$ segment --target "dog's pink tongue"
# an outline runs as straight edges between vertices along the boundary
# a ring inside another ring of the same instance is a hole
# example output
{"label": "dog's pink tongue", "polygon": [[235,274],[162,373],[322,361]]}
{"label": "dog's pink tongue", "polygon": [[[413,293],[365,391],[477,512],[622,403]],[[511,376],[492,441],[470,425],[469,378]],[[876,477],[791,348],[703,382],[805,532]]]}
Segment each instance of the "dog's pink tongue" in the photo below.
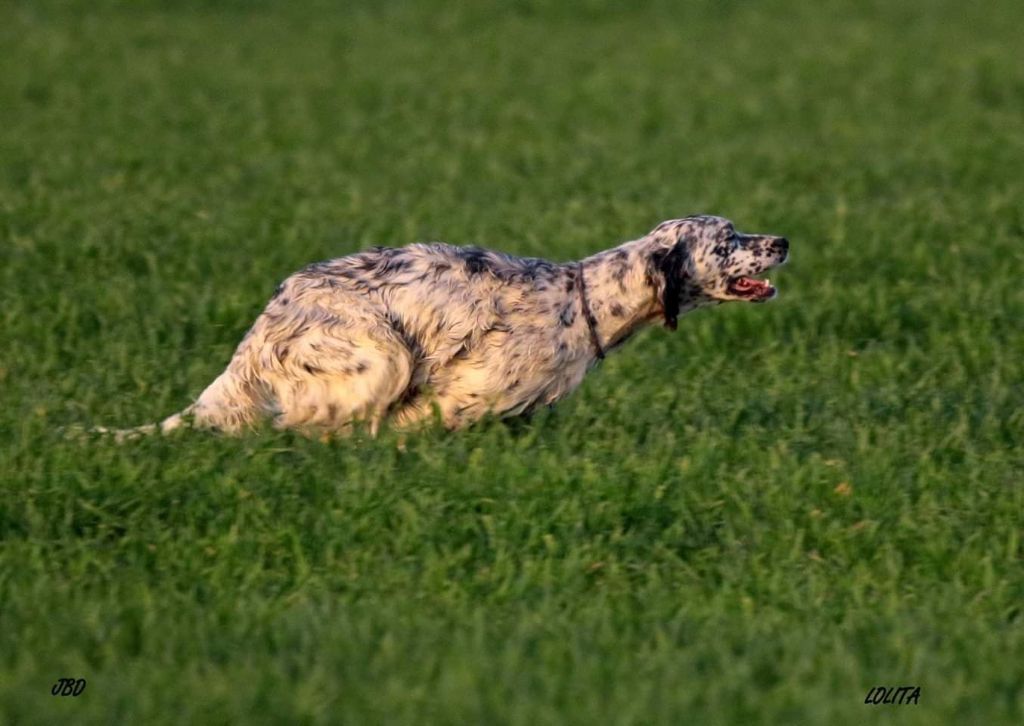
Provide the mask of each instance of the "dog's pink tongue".
{"label": "dog's pink tongue", "polygon": [[733,284],[733,290],[737,293],[746,297],[752,300],[764,300],[773,296],[775,291],[770,282],[744,276],[737,279]]}
{"label": "dog's pink tongue", "polygon": [[766,288],[768,285],[763,281],[748,277],[740,277],[735,284],[737,288],[744,291],[749,290],[754,290]]}

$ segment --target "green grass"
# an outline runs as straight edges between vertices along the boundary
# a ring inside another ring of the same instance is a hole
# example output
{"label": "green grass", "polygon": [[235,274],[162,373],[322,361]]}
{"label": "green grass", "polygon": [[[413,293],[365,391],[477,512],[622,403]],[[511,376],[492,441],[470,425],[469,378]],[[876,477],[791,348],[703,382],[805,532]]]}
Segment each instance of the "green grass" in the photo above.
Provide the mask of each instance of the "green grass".
{"label": "green grass", "polygon": [[[391,2],[335,6],[262,3],[0,4],[0,387],[0,722],[7,723],[891,723],[1024,723],[1024,246],[1024,77],[1021,2],[878,1],[557,4],[525,0],[493,6]],[[605,362],[570,400],[528,422],[488,422],[455,435],[430,430],[398,452],[394,435],[324,444],[273,431],[231,440],[194,432],[123,445],[64,441],[57,429],[68,424],[136,425],[183,408],[218,372],[280,279],[305,264],[371,246],[435,238],[569,260],[642,234],[663,219],[699,212],[724,214],[745,230],[784,233],[793,243],[792,263],[773,277],[783,294],[770,306],[726,306],[684,317],[676,334],[651,329]],[[919,706],[864,706],[869,687],[921,685]],[[62,675],[88,679],[80,698],[51,698],[50,687]]]}

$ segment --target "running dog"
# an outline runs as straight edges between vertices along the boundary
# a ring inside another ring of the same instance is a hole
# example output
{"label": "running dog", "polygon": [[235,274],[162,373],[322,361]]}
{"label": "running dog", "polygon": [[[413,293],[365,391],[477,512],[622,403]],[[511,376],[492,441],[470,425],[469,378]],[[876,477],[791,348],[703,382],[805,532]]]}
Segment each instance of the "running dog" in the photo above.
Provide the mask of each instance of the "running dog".
{"label": "running dog", "polygon": [[362,421],[374,435],[383,420],[405,430],[438,417],[448,429],[458,429],[486,415],[515,416],[564,398],[578,386],[589,368],[643,327],[658,320],[674,331],[679,316],[695,309],[728,301],[765,302],[777,294],[770,281],[754,277],[787,261],[789,244],[785,237],[737,232],[730,220],[712,216],[696,216],[662,222],[647,235],[576,262],[561,263],[439,243],[418,243],[399,248],[380,247],[306,267],[284,281],[238,346],[226,370],[204,390],[193,405],[157,424],[122,430],[96,429],[122,438],[189,425],[238,434],[268,417],[278,428],[293,428],[315,436],[346,432]]}

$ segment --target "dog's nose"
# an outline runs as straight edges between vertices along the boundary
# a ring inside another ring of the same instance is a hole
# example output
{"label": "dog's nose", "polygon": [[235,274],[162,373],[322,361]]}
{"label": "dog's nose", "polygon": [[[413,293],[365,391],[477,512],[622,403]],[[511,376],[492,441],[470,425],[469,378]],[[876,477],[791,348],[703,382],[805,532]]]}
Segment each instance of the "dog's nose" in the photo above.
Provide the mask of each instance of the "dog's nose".
{"label": "dog's nose", "polygon": [[789,245],[789,240],[783,237],[780,237],[773,240],[771,244],[772,250],[779,253],[788,253]]}

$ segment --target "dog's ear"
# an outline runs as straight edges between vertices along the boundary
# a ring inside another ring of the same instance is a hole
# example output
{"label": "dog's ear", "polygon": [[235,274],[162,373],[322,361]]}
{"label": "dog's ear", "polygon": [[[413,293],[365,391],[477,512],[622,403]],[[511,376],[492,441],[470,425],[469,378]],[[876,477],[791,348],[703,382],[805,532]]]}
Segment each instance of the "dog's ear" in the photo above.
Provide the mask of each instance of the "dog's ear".
{"label": "dog's ear", "polygon": [[661,277],[663,281],[662,303],[665,327],[673,331],[677,329],[677,322],[683,285],[687,276],[685,265],[685,261],[687,253],[687,241],[682,239],[671,247],[658,250],[651,255],[649,273],[651,277]]}

